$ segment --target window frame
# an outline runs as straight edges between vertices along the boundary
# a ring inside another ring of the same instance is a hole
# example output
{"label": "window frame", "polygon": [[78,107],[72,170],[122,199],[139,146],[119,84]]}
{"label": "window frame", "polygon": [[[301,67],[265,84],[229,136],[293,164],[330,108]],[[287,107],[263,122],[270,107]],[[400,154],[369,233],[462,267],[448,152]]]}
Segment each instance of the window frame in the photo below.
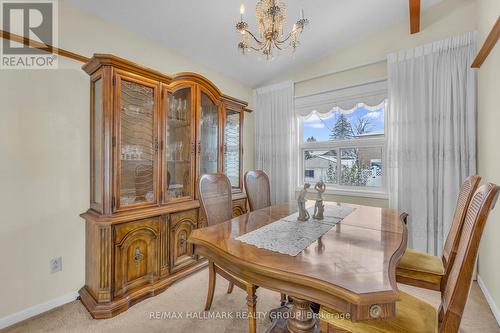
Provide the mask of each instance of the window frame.
{"label": "window frame", "polygon": [[[337,184],[326,183],[326,189],[325,193],[334,195],[355,196],[384,199],[388,199],[387,170],[387,137],[386,130],[388,107],[388,100],[386,98],[384,108],[384,133],[370,138],[361,138],[342,140],[338,140],[315,142],[303,142],[304,138],[303,121],[305,117],[297,116],[299,137],[299,160],[297,190],[303,189],[305,175],[304,164],[304,155],[306,150],[337,150],[337,162],[336,166]],[[343,185],[340,184],[341,174],[341,167],[340,169],[341,154],[340,150],[347,148],[382,148],[382,187]]]}

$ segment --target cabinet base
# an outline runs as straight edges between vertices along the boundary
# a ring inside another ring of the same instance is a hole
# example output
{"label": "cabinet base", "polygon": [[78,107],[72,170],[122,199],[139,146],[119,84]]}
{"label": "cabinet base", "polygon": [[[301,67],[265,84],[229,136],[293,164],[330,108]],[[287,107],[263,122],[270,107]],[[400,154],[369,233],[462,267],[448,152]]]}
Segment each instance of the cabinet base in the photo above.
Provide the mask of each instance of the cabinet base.
{"label": "cabinet base", "polygon": [[145,299],[159,294],[167,289],[171,284],[207,266],[207,261],[203,260],[179,272],[158,280],[154,283],[131,291],[125,295],[114,299],[113,301],[104,303],[98,303],[84,285],[79,291],[81,301],[94,319],[104,319],[113,317],[127,310],[133,305]]}

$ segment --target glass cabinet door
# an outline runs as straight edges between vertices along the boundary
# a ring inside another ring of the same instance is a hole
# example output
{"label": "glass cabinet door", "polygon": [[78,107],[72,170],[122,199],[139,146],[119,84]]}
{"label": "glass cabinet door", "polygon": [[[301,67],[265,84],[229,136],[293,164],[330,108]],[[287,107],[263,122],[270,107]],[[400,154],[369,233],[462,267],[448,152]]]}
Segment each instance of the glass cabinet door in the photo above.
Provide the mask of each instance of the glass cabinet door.
{"label": "glass cabinet door", "polygon": [[103,212],[103,190],[103,167],[103,136],[103,108],[102,106],[103,100],[102,96],[103,92],[102,77],[100,73],[99,76],[92,78],[91,85],[91,99],[92,103],[91,108],[91,177],[91,197],[90,204],[93,209],[101,213]]}
{"label": "glass cabinet door", "polygon": [[153,83],[149,84],[119,76],[117,76],[119,123],[118,133],[119,153],[119,160],[118,167],[119,173],[118,182],[118,207],[137,205],[145,205],[155,203],[157,199],[155,182],[156,162],[156,152],[158,148],[158,141],[156,140],[155,117],[157,88]]}
{"label": "glass cabinet door", "polygon": [[198,152],[199,156],[199,175],[210,173],[216,173],[218,170],[218,125],[219,118],[218,105],[212,101],[212,100],[208,95],[201,91],[200,131]]}
{"label": "glass cabinet door", "polygon": [[193,89],[190,87],[184,87],[168,93],[166,119],[166,170],[165,178],[166,184],[165,201],[179,200],[193,197],[192,170],[193,172],[194,160],[191,154],[194,153],[193,140],[193,113],[192,109],[193,101]]}
{"label": "glass cabinet door", "polygon": [[224,172],[229,179],[233,188],[241,188],[240,179],[240,165],[241,161],[240,150],[240,131],[241,125],[240,116],[240,112],[226,108],[225,118],[224,137]]}

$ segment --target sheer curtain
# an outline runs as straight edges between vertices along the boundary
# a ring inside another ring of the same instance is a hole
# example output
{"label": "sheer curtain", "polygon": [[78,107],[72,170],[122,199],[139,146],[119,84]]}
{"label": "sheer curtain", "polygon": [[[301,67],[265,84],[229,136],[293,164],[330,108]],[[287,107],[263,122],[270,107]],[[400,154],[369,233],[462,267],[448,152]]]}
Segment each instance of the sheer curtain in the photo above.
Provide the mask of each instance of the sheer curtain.
{"label": "sheer curtain", "polygon": [[466,177],[476,172],[476,82],[475,73],[470,67],[475,55],[475,33],[467,33],[462,35],[412,49],[388,55],[388,87],[389,91],[388,138],[388,171],[390,206],[409,213],[409,245],[417,249],[440,255],[451,224],[452,217],[461,183]]}
{"label": "sheer curtain", "polygon": [[264,170],[269,176],[271,185],[271,202],[278,203],[293,200],[296,187],[297,172],[298,142],[297,119],[294,112],[294,87],[293,82],[287,81],[279,84],[264,87],[254,90],[255,107],[255,160],[256,168]]}

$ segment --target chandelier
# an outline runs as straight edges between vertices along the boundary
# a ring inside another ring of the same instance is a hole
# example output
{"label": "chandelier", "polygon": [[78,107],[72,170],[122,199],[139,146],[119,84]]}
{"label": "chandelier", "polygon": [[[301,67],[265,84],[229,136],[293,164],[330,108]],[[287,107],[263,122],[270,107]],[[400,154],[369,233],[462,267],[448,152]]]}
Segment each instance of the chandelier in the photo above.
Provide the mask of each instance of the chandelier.
{"label": "chandelier", "polygon": [[301,9],[301,18],[294,24],[292,29],[288,34],[284,34],[284,27],[286,23],[286,6],[282,1],[268,0],[258,0],[256,7],[256,21],[258,29],[258,33],[254,34],[248,30],[248,25],[243,19],[245,8],[243,4],[240,7],[240,21],[236,25],[236,29],[240,34],[241,40],[238,44],[238,49],[244,54],[251,49],[260,52],[268,59],[273,58],[273,49],[283,50],[290,48],[293,53],[299,44],[298,39],[304,28],[308,24],[308,20],[304,18],[304,11]]}

